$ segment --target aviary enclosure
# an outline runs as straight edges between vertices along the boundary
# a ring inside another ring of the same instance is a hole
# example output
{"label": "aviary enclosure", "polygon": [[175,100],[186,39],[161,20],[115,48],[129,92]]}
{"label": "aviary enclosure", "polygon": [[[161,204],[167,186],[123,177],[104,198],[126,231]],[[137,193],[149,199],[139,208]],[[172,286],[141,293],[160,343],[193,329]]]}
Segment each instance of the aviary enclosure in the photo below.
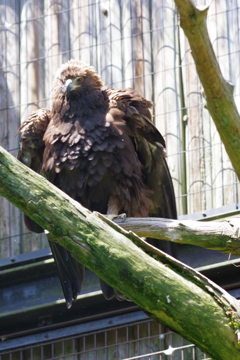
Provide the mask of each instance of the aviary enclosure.
{"label": "aviary enclosure", "polygon": [[[42,107],[50,108],[52,99],[52,83],[55,72],[61,64],[72,58],[82,59],[95,67],[105,83],[117,88],[132,87],[153,102],[153,120],[164,136],[167,146],[168,162],[174,185],[179,217],[203,219],[213,214],[235,214],[238,209],[239,197],[239,183],[212,120],[204,106],[204,96],[187,41],[180,27],[175,4],[173,0],[102,0],[98,1],[88,0],[0,0],[0,9],[0,145],[16,156],[20,140],[16,135],[21,122],[29,116],[32,111]],[[140,359],[203,359],[204,355],[179,337],[145,319],[141,323],[113,328],[109,334],[107,330],[69,339],[66,346],[60,341],[46,345],[45,350],[40,345],[10,354],[8,349],[5,354],[0,352],[0,359],[125,359],[129,358]],[[208,28],[212,43],[225,79],[234,84],[235,102],[239,105],[240,85],[239,67],[240,61],[239,19],[240,15],[239,1],[217,0],[211,2],[208,18]],[[0,266],[20,255],[45,249],[48,245],[45,235],[35,235],[28,232],[24,226],[21,212],[4,199],[0,199]],[[213,255],[203,261],[196,261],[196,267],[228,259],[223,256]],[[165,349],[163,339],[179,349],[170,357],[160,351]],[[8,311],[5,291],[0,296],[0,316]],[[198,6],[206,5],[206,1],[198,0]],[[161,353],[140,357],[141,355],[159,352]]]}

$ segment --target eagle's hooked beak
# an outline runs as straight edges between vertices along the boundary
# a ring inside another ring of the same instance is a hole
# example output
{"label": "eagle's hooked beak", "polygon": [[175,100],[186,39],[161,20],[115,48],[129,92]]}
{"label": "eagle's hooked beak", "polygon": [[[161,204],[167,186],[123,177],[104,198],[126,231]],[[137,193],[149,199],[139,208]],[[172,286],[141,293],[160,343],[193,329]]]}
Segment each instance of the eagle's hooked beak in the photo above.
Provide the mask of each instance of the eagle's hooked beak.
{"label": "eagle's hooked beak", "polygon": [[67,92],[68,95],[71,91],[77,90],[76,89],[82,86],[81,85],[81,84],[74,79],[67,79],[64,84],[66,88]]}

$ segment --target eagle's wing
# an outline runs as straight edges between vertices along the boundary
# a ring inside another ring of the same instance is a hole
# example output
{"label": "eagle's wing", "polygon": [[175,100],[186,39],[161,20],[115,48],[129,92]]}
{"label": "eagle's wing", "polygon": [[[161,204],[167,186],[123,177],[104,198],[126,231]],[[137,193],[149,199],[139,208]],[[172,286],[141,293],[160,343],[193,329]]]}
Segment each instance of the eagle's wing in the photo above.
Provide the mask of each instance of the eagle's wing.
{"label": "eagle's wing", "polygon": [[[164,139],[159,131],[152,123],[150,109],[152,105],[150,101],[147,100],[138,94],[132,89],[119,90],[117,89],[105,88],[108,94],[109,100],[109,111],[110,117],[114,119],[116,124],[118,123],[117,116],[121,115],[125,122],[126,129],[125,130],[132,138],[137,156],[141,164],[143,178],[143,182],[150,191],[153,205],[148,216],[177,219],[177,214],[174,190],[170,174],[166,160],[165,143]],[[116,297],[119,300],[128,300],[127,298],[100,279],[101,287],[105,297],[109,299]],[[173,255],[174,249],[172,245],[168,242],[162,242],[158,240],[148,239],[151,244]],[[133,212],[130,216],[136,216]]]}
{"label": "eagle's wing", "polygon": [[[27,120],[23,122],[19,130],[22,135],[20,143],[20,149],[17,156],[20,161],[33,170],[38,173],[41,173],[43,159],[43,155],[45,146],[43,138],[45,132],[51,119],[51,112],[46,109],[41,109],[31,114]],[[50,246],[58,271],[68,309],[72,304],[72,299],[75,299],[80,292],[83,279],[84,279],[85,267],[77,262],[68,251],[58,244],[53,242],[49,241]],[[24,215],[25,226],[31,231],[38,233],[42,233],[43,229],[28,216]],[[50,181],[54,180],[52,177]]]}
{"label": "eagle's wing", "polygon": [[110,112],[117,108],[124,112],[124,118],[126,122],[126,126],[130,128],[130,131],[133,136],[133,140],[136,152],[142,166],[143,181],[148,189],[152,190],[152,196],[153,206],[148,216],[177,219],[177,213],[174,191],[172,181],[166,161],[165,142],[161,134],[151,121],[151,114],[149,109],[151,108],[151,102],[147,100],[138,94],[132,89],[121,90],[121,91],[114,89],[107,89],[110,101]]}
{"label": "eagle's wing", "polygon": [[[17,157],[22,163],[36,172],[40,173],[42,165],[43,154],[45,146],[44,147],[43,136],[49,123],[51,116],[51,112],[47,109],[40,109],[30,115],[27,120],[23,122],[19,129],[18,134],[21,133],[20,148]],[[27,228],[31,231],[38,233],[42,233],[43,229],[36,223],[24,214],[24,221]]]}
{"label": "eagle's wing", "polygon": [[43,155],[44,150],[45,146],[43,140],[43,136],[47,128],[51,118],[51,112],[47,109],[40,109],[30,115],[27,120],[24,121],[19,129],[18,134],[21,133],[20,149],[18,153],[18,159],[27,166],[33,170],[38,173],[41,171]]}

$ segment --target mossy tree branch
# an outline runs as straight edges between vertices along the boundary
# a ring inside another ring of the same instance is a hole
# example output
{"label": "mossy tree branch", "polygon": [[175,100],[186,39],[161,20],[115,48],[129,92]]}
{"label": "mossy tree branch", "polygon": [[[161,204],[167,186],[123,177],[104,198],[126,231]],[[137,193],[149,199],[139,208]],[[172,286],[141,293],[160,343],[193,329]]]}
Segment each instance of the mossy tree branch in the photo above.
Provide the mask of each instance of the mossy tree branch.
{"label": "mossy tree branch", "polygon": [[56,241],[74,254],[75,258],[133,301],[151,317],[178,332],[184,337],[193,342],[215,360],[227,360],[240,357],[240,311],[239,302],[219,287],[196,271],[152,247],[132,233],[126,231],[101,215],[97,216],[84,208],[42,177],[29,169],[1,148],[0,153],[0,193],[44,228],[48,230],[51,240]]}
{"label": "mossy tree branch", "polygon": [[203,87],[208,109],[220,135],[223,144],[235,170],[240,181],[240,118],[233,97],[233,86],[224,79],[212,47],[208,34],[206,22],[208,7],[200,10],[189,0],[175,0],[180,16],[180,24],[189,42],[193,58],[196,66],[197,72]]}

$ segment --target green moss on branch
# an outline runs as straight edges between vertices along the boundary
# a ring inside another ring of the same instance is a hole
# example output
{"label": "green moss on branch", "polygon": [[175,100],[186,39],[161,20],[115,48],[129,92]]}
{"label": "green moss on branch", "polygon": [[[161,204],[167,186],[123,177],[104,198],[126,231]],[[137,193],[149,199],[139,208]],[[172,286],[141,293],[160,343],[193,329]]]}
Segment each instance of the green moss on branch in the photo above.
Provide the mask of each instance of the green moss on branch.
{"label": "green moss on branch", "polygon": [[[48,231],[52,241],[56,241],[72,252],[76,259],[93,271],[109,284],[124,294],[156,320],[167,325],[197,345],[214,359],[223,360],[240,357],[240,346],[237,341],[236,326],[233,326],[232,314],[240,314],[238,302],[223,290],[194,270],[163,253],[154,249],[135,235],[124,230],[109,221],[93,214],[74,201],[42,177],[36,174],[19,162],[4,150],[0,149],[0,193]],[[238,323],[238,318],[234,315],[234,323]],[[209,334],[205,329],[210,329]]]}

